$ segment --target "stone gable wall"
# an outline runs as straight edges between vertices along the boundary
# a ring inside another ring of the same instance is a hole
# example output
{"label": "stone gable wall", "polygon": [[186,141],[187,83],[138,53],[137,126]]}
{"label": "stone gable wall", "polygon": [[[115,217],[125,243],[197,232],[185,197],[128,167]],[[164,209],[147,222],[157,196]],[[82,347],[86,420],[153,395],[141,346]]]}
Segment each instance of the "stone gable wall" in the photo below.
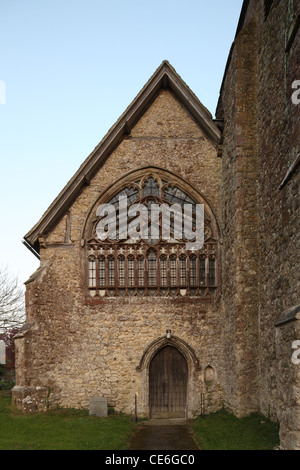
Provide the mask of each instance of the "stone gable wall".
{"label": "stone gable wall", "polygon": [[[34,324],[19,341],[26,344],[26,356],[30,364],[18,378],[14,399],[21,407],[24,402],[22,387],[32,387],[33,396],[37,387],[49,395],[44,400],[38,399],[41,408],[57,406],[88,408],[89,400],[95,396],[107,397],[109,406],[127,413],[133,413],[136,392],[138,399],[138,414],[148,415],[148,398],[147,369],[136,370],[148,346],[166,335],[166,330],[171,329],[174,346],[185,342],[193,353],[184,352],[189,366],[188,410],[190,417],[200,413],[201,394],[205,395],[207,411],[222,407],[222,386],[223,376],[221,330],[221,303],[219,297],[211,301],[187,298],[106,298],[94,304],[87,301],[86,278],[86,248],[81,246],[82,231],[89,209],[102,194],[123,175],[146,166],[153,166],[168,170],[182,178],[206,197],[218,219],[221,214],[221,162],[216,156],[216,149],[207,139],[191,117],[169,91],[163,90],[130,133],[115,150],[89,184],[76,199],[69,212],[44,239],[44,245],[40,250],[42,271],[36,279],[27,284],[27,321]],[[214,380],[205,382],[204,376],[207,366],[214,369]],[[68,218],[70,223],[70,243],[66,243]],[[37,405],[32,397],[27,402],[35,410]],[[194,356],[198,358],[200,366],[193,360]]]}

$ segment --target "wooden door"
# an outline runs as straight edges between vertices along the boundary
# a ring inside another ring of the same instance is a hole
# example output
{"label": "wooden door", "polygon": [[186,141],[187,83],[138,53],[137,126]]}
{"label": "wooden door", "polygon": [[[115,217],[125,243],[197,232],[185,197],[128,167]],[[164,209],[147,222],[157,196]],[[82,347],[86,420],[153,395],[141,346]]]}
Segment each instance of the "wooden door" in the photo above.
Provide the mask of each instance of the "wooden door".
{"label": "wooden door", "polygon": [[187,364],[183,355],[175,348],[170,346],[166,346],[157,352],[150,363],[149,376],[149,392],[150,414],[150,418],[182,418],[186,417],[187,388],[188,370]]}

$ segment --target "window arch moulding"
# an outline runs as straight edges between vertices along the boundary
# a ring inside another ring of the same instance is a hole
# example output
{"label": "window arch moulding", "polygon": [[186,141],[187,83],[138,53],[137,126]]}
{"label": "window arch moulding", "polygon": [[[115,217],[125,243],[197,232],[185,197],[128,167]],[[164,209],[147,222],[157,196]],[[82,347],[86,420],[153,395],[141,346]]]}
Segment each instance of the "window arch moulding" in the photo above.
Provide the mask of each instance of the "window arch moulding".
{"label": "window arch moulding", "polygon": [[[217,221],[209,203],[196,189],[179,177],[168,171],[151,167],[134,171],[121,178],[107,189],[95,202],[87,215],[82,232],[81,245],[85,252],[87,270],[86,283],[90,298],[129,296],[165,296],[180,297],[193,296],[207,298],[213,296],[220,286],[220,233]],[[187,243],[191,236],[186,237],[185,221],[195,234],[197,220],[196,205],[204,206],[204,243],[200,249],[187,249]],[[126,214],[126,231],[122,223],[122,215]],[[99,211],[103,206],[109,207],[109,211]],[[127,206],[121,207],[121,198]]]}

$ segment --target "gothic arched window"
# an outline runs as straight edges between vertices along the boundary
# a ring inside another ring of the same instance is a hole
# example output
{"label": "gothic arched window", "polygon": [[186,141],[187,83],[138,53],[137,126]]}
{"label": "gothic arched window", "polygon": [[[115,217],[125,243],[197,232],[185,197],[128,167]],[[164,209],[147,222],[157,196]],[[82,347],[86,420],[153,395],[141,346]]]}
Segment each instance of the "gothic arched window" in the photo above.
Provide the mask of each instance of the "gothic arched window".
{"label": "gothic arched window", "polygon": [[210,218],[204,217],[204,243],[199,247],[192,245],[197,238],[196,231],[198,220],[197,206],[199,202],[180,186],[163,178],[155,172],[128,182],[111,197],[104,199],[104,203],[97,206],[87,241],[88,277],[88,286],[91,296],[146,295],[187,296],[210,296],[217,286],[217,239],[213,232]]}

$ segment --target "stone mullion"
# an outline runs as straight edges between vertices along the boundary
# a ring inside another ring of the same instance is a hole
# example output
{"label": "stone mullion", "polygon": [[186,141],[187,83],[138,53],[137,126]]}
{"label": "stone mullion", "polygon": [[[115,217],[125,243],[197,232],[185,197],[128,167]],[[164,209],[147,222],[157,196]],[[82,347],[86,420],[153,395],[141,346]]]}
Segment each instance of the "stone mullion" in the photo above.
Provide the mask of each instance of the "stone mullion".
{"label": "stone mullion", "polygon": [[108,288],[109,280],[108,263],[108,258],[106,254],[105,256],[105,296],[108,296]]}
{"label": "stone mullion", "polygon": [[160,295],[159,280],[159,269],[160,265],[159,254],[158,249],[156,252],[155,250],[156,258],[156,294],[159,295]]}
{"label": "stone mullion", "polygon": [[167,295],[170,296],[171,281],[170,272],[170,257],[168,253],[166,256],[166,261],[167,279],[167,284],[166,289],[167,287]]}
{"label": "stone mullion", "polygon": [[135,278],[134,287],[135,289],[134,296],[137,296],[138,294],[138,267],[137,254],[135,251],[134,256],[134,280]]}
{"label": "stone mullion", "polygon": [[117,258],[116,253],[115,251],[113,255],[114,265],[114,274],[115,286],[114,284],[115,295],[117,296],[119,295],[118,288],[118,256]]}
{"label": "stone mullion", "polygon": [[[145,287],[145,259],[143,255],[137,254],[136,257],[136,281],[137,291],[138,293],[138,289],[144,289]],[[144,269],[143,276],[143,283],[144,284],[140,285],[139,271],[139,260],[142,260],[143,262]]]}
{"label": "stone mullion", "polygon": [[189,295],[190,293],[190,256],[186,256],[186,295]]}
{"label": "stone mullion", "polygon": [[144,278],[145,288],[145,296],[148,296],[148,261],[147,254],[145,254],[144,261],[144,270],[145,274]]}
{"label": "stone mullion", "polygon": [[209,255],[206,249],[205,256],[205,295],[209,295],[210,294],[209,289]]}
{"label": "stone mullion", "polygon": [[124,278],[125,290],[125,296],[129,296],[128,287],[129,282],[128,273],[128,256],[127,252],[124,256],[124,272],[125,280]]}
{"label": "stone mullion", "polygon": [[115,295],[118,296],[119,296],[119,290],[118,279],[119,275],[118,262],[118,257],[116,251],[114,255],[115,269]]}
{"label": "stone mullion", "polygon": [[[212,254],[210,254],[209,257],[209,287],[214,287],[216,286],[216,265],[215,256]],[[211,285],[210,282],[210,261],[213,260],[214,262],[214,286]]]}
{"label": "stone mullion", "polygon": [[156,273],[157,291],[157,295],[160,296],[161,296],[160,283],[160,274],[161,276],[160,267],[160,259],[159,252],[157,249],[156,256],[157,260],[156,265]]}
{"label": "stone mullion", "polygon": [[95,257],[95,272],[96,280],[95,278],[96,284],[96,297],[100,296],[99,295],[99,257],[97,254]]}
{"label": "stone mullion", "polygon": [[196,256],[196,295],[200,295],[200,260],[199,253],[197,253]]}
{"label": "stone mullion", "polygon": [[180,295],[180,262],[179,257],[177,252],[176,257],[176,296]]}
{"label": "stone mullion", "polygon": [[[187,266],[187,262],[188,256],[184,255],[185,256],[181,255],[179,258],[180,276],[180,287],[184,288],[182,289],[187,289],[188,285],[188,277]],[[181,278],[182,260],[184,260],[183,266],[184,266],[185,273],[184,280],[184,285],[181,285]]]}

